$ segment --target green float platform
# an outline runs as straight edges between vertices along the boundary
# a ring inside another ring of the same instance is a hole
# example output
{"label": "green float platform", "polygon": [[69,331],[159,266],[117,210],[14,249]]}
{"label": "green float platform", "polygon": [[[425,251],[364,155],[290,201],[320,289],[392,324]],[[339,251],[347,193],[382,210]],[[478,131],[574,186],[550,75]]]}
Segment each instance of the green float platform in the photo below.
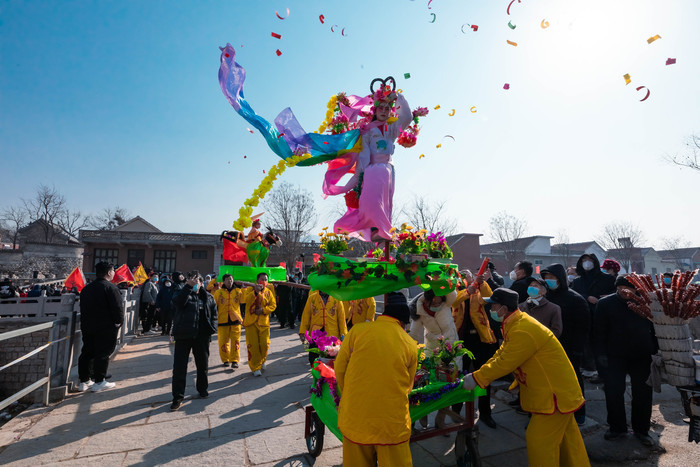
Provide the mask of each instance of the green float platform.
{"label": "green float platform", "polygon": [[255,283],[257,280],[257,275],[260,273],[265,273],[268,275],[269,281],[287,281],[287,274],[285,268],[279,266],[275,267],[257,267],[243,266],[223,265],[219,267],[219,271],[217,281],[222,282],[224,274],[231,274],[235,280],[239,281]]}

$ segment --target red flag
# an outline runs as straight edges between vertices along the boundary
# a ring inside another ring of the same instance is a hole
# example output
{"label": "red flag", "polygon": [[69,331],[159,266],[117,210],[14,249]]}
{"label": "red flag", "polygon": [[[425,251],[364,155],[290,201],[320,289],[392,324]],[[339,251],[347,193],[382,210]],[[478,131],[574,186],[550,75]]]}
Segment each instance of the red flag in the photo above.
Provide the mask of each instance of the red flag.
{"label": "red flag", "polygon": [[540,274],[540,266],[536,266],[536,273],[539,274]]}
{"label": "red flag", "polygon": [[319,261],[320,257],[320,254],[316,253],[313,253],[313,257],[314,263],[315,264]]}
{"label": "red flag", "polygon": [[303,265],[302,261],[297,261],[295,265],[295,267],[301,271],[303,269]]}
{"label": "red flag", "polygon": [[85,285],[85,279],[82,272],[79,268],[80,267],[76,267],[67,278],[64,282],[64,286],[68,289],[72,289],[72,287],[76,287],[79,293]]}
{"label": "red flag", "polygon": [[126,264],[124,264],[118,268],[115,272],[114,279],[113,277],[112,283],[118,284],[122,282],[136,282],[131,272]]}
{"label": "red flag", "polygon": [[280,267],[285,268],[286,268],[286,262],[280,262],[279,265]]}

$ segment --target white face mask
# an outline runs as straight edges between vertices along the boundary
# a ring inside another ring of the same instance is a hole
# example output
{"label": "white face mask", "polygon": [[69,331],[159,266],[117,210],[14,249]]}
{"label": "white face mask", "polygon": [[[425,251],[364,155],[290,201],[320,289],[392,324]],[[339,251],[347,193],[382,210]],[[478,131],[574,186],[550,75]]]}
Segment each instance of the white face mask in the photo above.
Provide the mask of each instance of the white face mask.
{"label": "white face mask", "polygon": [[582,266],[584,270],[589,271],[593,269],[594,265],[592,261],[590,260],[586,260],[582,262]]}
{"label": "white face mask", "polygon": [[517,279],[517,275],[515,271],[514,270],[509,273],[509,277],[512,281],[516,281]]}
{"label": "white face mask", "polygon": [[573,281],[575,278],[575,276],[573,275],[568,275],[567,278],[569,282],[569,283],[573,282]]}

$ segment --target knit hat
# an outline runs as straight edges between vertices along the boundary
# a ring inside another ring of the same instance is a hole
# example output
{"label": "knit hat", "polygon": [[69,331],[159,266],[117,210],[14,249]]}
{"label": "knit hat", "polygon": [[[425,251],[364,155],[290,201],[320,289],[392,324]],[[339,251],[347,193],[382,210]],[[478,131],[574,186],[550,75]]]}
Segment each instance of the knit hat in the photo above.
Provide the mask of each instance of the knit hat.
{"label": "knit hat", "polygon": [[398,320],[407,325],[410,321],[410,314],[406,298],[403,293],[397,292],[391,292],[388,296],[384,309],[383,315],[390,316]]}
{"label": "knit hat", "polygon": [[616,278],[615,283],[615,287],[623,286],[624,287],[635,288],[633,284],[626,278],[626,275],[621,275]]}
{"label": "knit hat", "polygon": [[605,259],[601,266],[601,269],[605,270],[612,269],[616,275],[619,272],[621,268],[620,263],[616,261],[611,259]]}

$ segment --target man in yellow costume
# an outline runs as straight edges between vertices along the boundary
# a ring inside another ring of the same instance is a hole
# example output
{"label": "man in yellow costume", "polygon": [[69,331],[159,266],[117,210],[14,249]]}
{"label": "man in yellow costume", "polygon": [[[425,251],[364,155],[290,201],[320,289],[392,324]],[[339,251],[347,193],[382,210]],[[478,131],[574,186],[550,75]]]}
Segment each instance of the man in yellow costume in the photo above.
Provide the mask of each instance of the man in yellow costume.
{"label": "man in yellow costume", "polygon": [[243,323],[246,333],[246,339],[248,354],[248,365],[255,376],[261,376],[261,372],[264,368],[270,344],[270,330],[269,315],[276,309],[276,301],[274,293],[268,287],[268,274],[261,273],[256,276],[257,284],[244,290],[244,299],[246,314]]}
{"label": "man in yellow costume", "polygon": [[[233,277],[229,274],[224,274],[223,279],[223,286],[212,293],[217,305],[218,311],[218,340],[220,357],[224,367],[239,368],[238,364],[240,357],[240,348],[241,326],[243,319],[240,313],[240,304],[242,292],[240,287],[234,285]],[[214,283],[215,279],[210,282]]]}
{"label": "man in yellow costume", "polygon": [[347,301],[343,302],[345,307],[345,318],[348,330],[354,325],[361,322],[370,322],[375,320],[376,304],[374,297],[369,297],[367,298]]}
{"label": "man in yellow costume", "polygon": [[[344,339],[334,364],[337,382],[341,395],[338,416],[338,426],[343,436],[343,464],[354,467],[375,466],[412,466],[412,459],[409,444],[411,433],[411,423],[408,397],[412,388],[417,365],[417,342],[405,332],[404,327],[409,321],[409,311],[405,296],[393,291],[388,297],[384,312],[374,323],[357,323]],[[381,388],[381,397],[367,397],[376,388]]]}
{"label": "man in yellow costume", "polygon": [[[347,329],[343,302],[339,301],[325,293],[320,291],[310,292],[303,312],[299,329],[300,341],[305,342],[305,331],[323,330],[329,336],[334,336],[341,340],[347,332]],[[312,365],[317,355],[313,353],[309,352],[309,360]]]}
{"label": "man in yellow costume", "polygon": [[491,303],[491,315],[493,319],[502,323],[504,341],[494,356],[478,370],[465,376],[463,386],[469,390],[478,385],[484,388],[496,379],[512,372],[517,380],[513,384],[520,384],[521,405],[525,411],[533,413],[526,432],[526,439],[529,465],[534,467],[545,466],[590,466],[584,443],[573,414],[584,402],[575,372],[561,345],[552,332],[533,318],[518,309],[518,293],[509,289],[498,288],[486,301]]}

